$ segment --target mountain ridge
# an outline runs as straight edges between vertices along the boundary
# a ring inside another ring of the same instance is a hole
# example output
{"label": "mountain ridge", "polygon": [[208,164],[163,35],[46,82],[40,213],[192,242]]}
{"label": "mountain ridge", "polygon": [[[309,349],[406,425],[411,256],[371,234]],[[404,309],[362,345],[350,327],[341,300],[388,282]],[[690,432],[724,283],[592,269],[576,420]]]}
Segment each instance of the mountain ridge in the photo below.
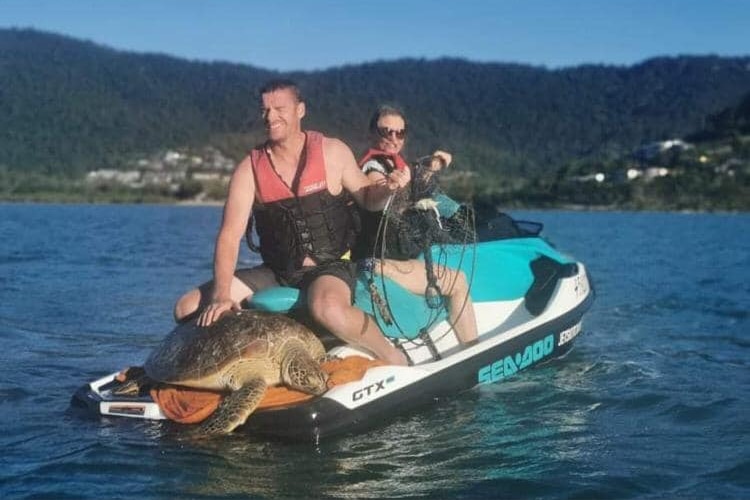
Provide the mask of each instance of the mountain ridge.
{"label": "mountain ridge", "polygon": [[547,171],[572,158],[610,158],[624,154],[644,142],[686,135],[704,127],[706,117],[738,102],[750,89],[750,57],[690,56],[658,57],[631,66],[590,64],[554,69],[517,63],[474,62],[458,58],[419,59],[413,58],[352,64],[315,71],[278,72],[235,63],[193,61],[166,55],[120,51],[88,41],[26,29],[0,29],[0,165],[8,169],[72,175],[103,167],[122,167],[136,157],[163,148],[214,145],[238,161],[263,135],[257,108],[257,89],[269,78],[286,77],[298,80],[307,101],[306,126],[346,140],[357,154],[365,148],[368,117],[379,102],[390,102],[402,105],[410,119],[409,155],[416,156],[440,147],[454,151],[459,168],[517,176]]}

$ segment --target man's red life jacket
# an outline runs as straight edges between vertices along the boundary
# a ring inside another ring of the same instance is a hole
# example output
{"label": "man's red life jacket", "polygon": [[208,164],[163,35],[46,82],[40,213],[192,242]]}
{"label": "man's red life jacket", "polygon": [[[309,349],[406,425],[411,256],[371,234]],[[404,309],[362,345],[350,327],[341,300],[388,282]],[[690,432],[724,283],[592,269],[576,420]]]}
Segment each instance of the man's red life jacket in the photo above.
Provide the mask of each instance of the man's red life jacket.
{"label": "man's red life jacket", "polygon": [[278,174],[264,146],[253,149],[251,155],[256,191],[253,214],[259,239],[259,249],[264,263],[281,276],[287,276],[300,269],[307,255],[318,264],[339,260],[352,246],[356,237],[353,201],[346,190],[335,196],[328,191],[325,163],[323,152],[323,134],[307,130],[305,144],[298,167],[297,174],[291,186],[287,185]]}

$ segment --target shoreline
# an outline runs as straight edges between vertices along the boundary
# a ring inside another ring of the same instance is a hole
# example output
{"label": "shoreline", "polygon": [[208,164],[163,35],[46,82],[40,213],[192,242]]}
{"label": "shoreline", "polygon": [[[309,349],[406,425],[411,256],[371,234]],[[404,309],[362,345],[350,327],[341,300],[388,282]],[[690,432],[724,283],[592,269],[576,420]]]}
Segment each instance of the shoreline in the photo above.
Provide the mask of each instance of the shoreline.
{"label": "shoreline", "polygon": [[[613,206],[570,204],[562,204],[558,206],[545,206],[541,207],[527,206],[518,206],[496,207],[498,213],[510,213],[514,211],[555,211],[578,212],[602,212],[653,213],[698,214],[728,214],[741,215],[750,214],[750,210],[702,209],[696,209],[686,208],[674,209],[650,207],[632,208],[621,206]],[[167,206],[191,208],[208,207],[220,208],[224,206],[224,201],[216,200],[201,201],[197,200],[146,200],[142,201],[126,200],[119,200],[99,201],[63,199],[59,200],[37,200],[31,199],[17,200],[0,198],[0,205],[104,205],[111,206],[115,205],[130,206]]]}

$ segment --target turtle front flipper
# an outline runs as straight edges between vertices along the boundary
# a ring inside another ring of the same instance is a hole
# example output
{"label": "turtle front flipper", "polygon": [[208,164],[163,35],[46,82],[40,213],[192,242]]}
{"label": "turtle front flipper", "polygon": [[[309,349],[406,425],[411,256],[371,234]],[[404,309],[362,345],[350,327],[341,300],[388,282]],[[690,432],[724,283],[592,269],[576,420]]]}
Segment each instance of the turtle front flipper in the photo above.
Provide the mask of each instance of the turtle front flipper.
{"label": "turtle front flipper", "polygon": [[205,435],[228,434],[244,423],[249,416],[256,408],[265,394],[267,387],[266,381],[259,377],[250,380],[239,389],[228,394],[213,414],[198,426],[198,434]]}

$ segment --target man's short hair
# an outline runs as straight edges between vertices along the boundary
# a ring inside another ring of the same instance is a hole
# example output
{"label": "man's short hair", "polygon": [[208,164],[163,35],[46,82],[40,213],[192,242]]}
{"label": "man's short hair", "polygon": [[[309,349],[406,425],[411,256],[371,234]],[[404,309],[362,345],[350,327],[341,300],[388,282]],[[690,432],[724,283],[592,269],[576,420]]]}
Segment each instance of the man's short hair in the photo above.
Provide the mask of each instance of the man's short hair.
{"label": "man's short hair", "polygon": [[297,83],[289,79],[275,79],[267,82],[260,88],[259,95],[260,98],[265,94],[281,90],[290,90],[298,102],[303,102],[302,94]]}

